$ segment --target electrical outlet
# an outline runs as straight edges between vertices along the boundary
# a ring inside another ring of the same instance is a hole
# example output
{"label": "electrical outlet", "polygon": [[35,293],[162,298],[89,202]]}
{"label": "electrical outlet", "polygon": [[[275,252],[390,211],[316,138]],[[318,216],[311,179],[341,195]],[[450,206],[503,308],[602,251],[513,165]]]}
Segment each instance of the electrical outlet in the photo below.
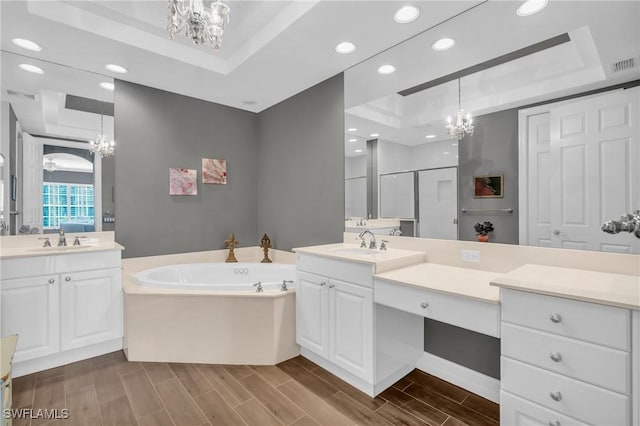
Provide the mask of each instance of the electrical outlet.
{"label": "electrical outlet", "polygon": [[461,250],[461,257],[463,261],[479,263],[480,261],[480,251],[470,250]]}

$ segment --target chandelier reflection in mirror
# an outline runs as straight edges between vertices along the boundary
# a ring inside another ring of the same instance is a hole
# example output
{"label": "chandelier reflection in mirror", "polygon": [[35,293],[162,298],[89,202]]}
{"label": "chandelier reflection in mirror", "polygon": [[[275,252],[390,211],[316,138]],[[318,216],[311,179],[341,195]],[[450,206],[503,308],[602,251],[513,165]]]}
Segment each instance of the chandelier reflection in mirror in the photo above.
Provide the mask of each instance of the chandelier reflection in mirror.
{"label": "chandelier reflection in mirror", "polygon": [[187,38],[191,39],[194,44],[201,44],[210,43],[216,51],[220,49],[224,32],[229,22],[229,13],[230,9],[227,5],[220,1],[215,1],[211,2],[209,9],[206,9],[204,0],[169,0],[168,31],[171,39],[184,30]]}
{"label": "chandelier reflection in mirror", "polygon": [[447,124],[446,128],[450,136],[455,137],[459,140],[463,138],[467,134],[472,135],[474,130],[473,121],[470,112],[464,115],[464,111],[461,107],[460,80],[458,78],[458,110],[456,114],[456,119],[454,124],[450,115],[447,119]]}
{"label": "chandelier reflection in mirror", "polygon": [[115,140],[108,138],[103,129],[103,122],[104,118],[103,111],[103,104],[104,103],[100,102],[101,110],[101,123],[100,132],[97,136],[95,140],[89,141],[89,150],[92,154],[97,155],[102,158],[107,157],[114,155],[115,149]]}

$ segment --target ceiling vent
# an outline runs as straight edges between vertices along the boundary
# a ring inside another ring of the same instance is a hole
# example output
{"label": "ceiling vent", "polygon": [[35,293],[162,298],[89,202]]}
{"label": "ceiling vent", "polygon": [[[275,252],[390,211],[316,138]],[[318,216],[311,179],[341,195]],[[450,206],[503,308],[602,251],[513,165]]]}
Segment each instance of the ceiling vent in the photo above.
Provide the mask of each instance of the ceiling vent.
{"label": "ceiling vent", "polygon": [[7,94],[10,96],[18,97],[19,98],[28,99],[33,101],[37,101],[38,100],[38,96],[37,95],[19,91],[15,90],[7,89]]}
{"label": "ceiling vent", "polygon": [[616,73],[628,70],[640,66],[640,61],[637,57],[633,57],[629,58],[611,64],[611,69],[613,73]]}

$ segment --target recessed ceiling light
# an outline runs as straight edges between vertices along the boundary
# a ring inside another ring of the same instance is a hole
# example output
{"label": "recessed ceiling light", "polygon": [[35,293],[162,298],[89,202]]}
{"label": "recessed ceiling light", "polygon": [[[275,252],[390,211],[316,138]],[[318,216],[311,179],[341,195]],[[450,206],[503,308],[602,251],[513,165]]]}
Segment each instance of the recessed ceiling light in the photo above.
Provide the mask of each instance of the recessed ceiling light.
{"label": "recessed ceiling light", "polygon": [[255,105],[256,103],[256,101],[252,100],[244,100],[242,103],[246,105]]}
{"label": "recessed ceiling light", "polygon": [[442,51],[447,50],[451,48],[455,45],[455,40],[451,38],[442,38],[433,43],[432,48],[437,51]]}
{"label": "recessed ceiling light", "polygon": [[353,152],[360,153],[364,151],[361,149],[357,149]]}
{"label": "recessed ceiling light", "polygon": [[359,129],[353,127],[352,128],[348,128],[347,131],[351,132],[355,132]]}
{"label": "recessed ceiling light", "polygon": [[452,147],[453,145],[454,147],[459,145],[457,144],[459,143],[452,143]]}
{"label": "recessed ceiling light", "polygon": [[403,23],[408,23],[414,21],[420,15],[420,11],[417,7],[413,6],[405,6],[395,11],[394,18],[395,22],[405,24]]}
{"label": "recessed ceiling light", "polygon": [[26,49],[32,51],[38,51],[42,50],[41,46],[40,46],[36,43],[32,41],[27,39],[18,38],[14,38],[11,40],[13,44],[21,48]]}
{"label": "recessed ceiling light", "polygon": [[377,133],[374,133],[370,134],[370,137],[377,137],[381,136]]}
{"label": "recessed ceiling light", "polygon": [[444,152],[442,153],[446,155],[450,153],[448,151],[444,151],[446,152]]}
{"label": "recessed ceiling light", "polygon": [[39,74],[44,74],[44,70],[39,67],[29,64],[19,64],[19,67],[24,70],[32,73]]}
{"label": "recessed ceiling light", "polygon": [[104,89],[108,90],[113,91],[115,87],[113,83],[107,82],[102,82],[98,85]]}
{"label": "recessed ceiling light", "polygon": [[356,47],[353,43],[347,42],[341,42],[343,43],[339,43],[335,48],[335,51],[340,54],[347,54],[351,53],[355,51]]}
{"label": "recessed ceiling light", "polygon": [[436,137],[436,135],[430,134],[431,135],[426,135],[426,137],[427,139],[431,139]]}
{"label": "recessed ceiling light", "polygon": [[377,71],[379,74],[386,75],[394,73],[396,70],[396,69],[393,65],[387,64],[380,66]]}
{"label": "recessed ceiling light", "polygon": [[355,138],[351,138],[350,140],[349,138],[349,142],[355,142],[359,141]]}
{"label": "recessed ceiling light", "polygon": [[517,10],[517,16],[528,16],[539,12],[547,6],[549,0],[528,0],[523,3]]}
{"label": "recessed ceiling light", "polygon": [[119,65],[113,64],[107,64],[105,67],[106,69],[115,73],[124,74],[128,72],[129,71],[125,68]]}

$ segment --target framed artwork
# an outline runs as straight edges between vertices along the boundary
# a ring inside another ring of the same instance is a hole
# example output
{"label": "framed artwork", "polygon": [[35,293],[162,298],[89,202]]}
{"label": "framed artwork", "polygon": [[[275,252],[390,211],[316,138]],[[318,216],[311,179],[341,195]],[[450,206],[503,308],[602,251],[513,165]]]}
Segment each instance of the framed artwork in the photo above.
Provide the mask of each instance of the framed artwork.
{"label": "framed artwork", "polygon": [[202,158],[202,182],[205,184],[223,184],[223,185],[227,183],[227,171],[226,160],[212,159]]}
{"label": "framed artwork", "polygon": [[170,182],[169,195],[197,195],[197,170],[193,169],[177,168],[169,168]]}
{"label": "framed artwork", "polygon": [[474,177],[474,198],[504,198],[503,188],[504,175],[498,175],[496,176],[478,176]]}

